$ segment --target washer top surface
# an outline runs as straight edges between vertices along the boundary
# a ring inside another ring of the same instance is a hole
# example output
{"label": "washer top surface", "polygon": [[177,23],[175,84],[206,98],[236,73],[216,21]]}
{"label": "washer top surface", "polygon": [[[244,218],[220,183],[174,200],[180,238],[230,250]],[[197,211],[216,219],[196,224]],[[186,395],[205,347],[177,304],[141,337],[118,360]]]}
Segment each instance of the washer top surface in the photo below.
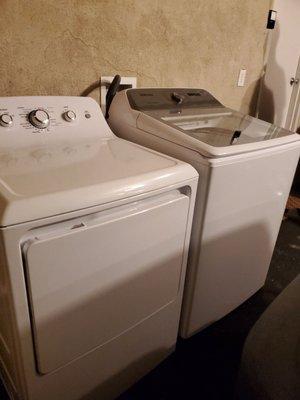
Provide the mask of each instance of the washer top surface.
{"label": "washer top surface", "polygon": [[[6,115],[11,117],[14,123],[8,126],[1,124],[0,129],[0,227],[55,215],[130,197],[148,191],[165,187],[197,176],[195,170],[187,164],[175,160],[116,137],[110,130],[97,103],[90,98],[76,97],[16,97],[14,98],[0,98],[0,116],[5,115],[4,121],[10,121]],[[30,120],[35,110],[34,119]]]}
{"label": "washer top surface", "polygon": [[126,91],[129,104],[132,110],[140,111],[141,115],[137,119],[137,124],[139,128],[154,134],[154,125],[156,124],[156,134],[177,143],[193,149],[207,157],[221,157],[280,145],[296,141],[300,139],[299,135],[261,120],[238,112],[225,107],[208,92],[201,89],[130,89]]}

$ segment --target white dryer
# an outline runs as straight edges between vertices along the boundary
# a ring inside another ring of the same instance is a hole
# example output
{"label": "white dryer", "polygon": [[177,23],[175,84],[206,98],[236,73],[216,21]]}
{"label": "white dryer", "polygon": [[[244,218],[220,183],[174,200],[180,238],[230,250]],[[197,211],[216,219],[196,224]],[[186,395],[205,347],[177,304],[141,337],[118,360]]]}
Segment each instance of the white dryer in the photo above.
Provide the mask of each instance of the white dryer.
{"label": "white dryer", "polygon": [[199,89],[133,89],[119,92],[115,97],[110,108],[108,121],[113,131],[119,136],[188,162],[196,168],[199,173],[199,182],[195,210],[180,332],[183,337],[187,337],[224,316],[261,288],[265,281],[299,155],[299,135],[235,111],[225,107],[206,91]]}
{"label": "white dryer", "polygon": [[112,399],[156,365],[174,349],[177,337],[191,225],[198,175],[191,166],[115,137],[106,123],[96,102],[89,98],[65,97],[0,97],[0,360],[0,370],[6,387],[12,399],[24,400],[85,399]]}

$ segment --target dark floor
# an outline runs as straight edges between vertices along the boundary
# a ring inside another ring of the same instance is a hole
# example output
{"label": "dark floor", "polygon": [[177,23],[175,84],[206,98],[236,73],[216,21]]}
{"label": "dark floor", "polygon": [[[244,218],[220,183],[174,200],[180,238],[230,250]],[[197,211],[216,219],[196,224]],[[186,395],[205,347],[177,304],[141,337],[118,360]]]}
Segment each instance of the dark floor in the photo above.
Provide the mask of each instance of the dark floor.
{"label": "dark floor", "polygon": [[117,400],[167,400],[182,399],[219,400],[234,399],[234,388],[243,344],[249,331],[264,310],[278,295],[300,272],[300,218],[295,211],[289,211],[290,218],[284,220],[282,224],[265,286],[237,309],[208,328],[189,339],[178,343],[176,352],[153,371]]}
{"label": "dark floor", "polygon": [[[176,352],[117,400],[159,400],[190,399],[219,400],[234,399],[234,391],[239,362],[244,341],[249,331],[255,322],[266,308],[275,298],[300,272],[300,217],[291,210],[289,218],[283,221],[276,246],[265,286],[240,307],[224,318],[188,340],[179,341]],[[0,384],[0,400],[7,399]]]}

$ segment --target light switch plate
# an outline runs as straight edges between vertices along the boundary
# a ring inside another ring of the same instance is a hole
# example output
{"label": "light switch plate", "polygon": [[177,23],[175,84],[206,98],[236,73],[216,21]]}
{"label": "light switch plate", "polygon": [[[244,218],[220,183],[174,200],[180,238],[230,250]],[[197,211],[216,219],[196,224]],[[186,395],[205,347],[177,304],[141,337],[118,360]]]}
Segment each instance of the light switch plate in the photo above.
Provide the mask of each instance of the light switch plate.
{"label": "light switch plate", "polygon": [[[106,106],[106,96],[108,88],[110,84],[114,78],[114,76],[101,76],[100,97],[100,105],[103,113],[105,116]],[[137,87],[137,78],[135,77],[123,77],[122,75],[120,85],[120,89],[135,88]]]}
{"label": "light switch plate", "polygon": [[246,69],[240,69],[238,80],[237,86],[239,87],[243,87],[245,84],[246,75],[247,71]]}

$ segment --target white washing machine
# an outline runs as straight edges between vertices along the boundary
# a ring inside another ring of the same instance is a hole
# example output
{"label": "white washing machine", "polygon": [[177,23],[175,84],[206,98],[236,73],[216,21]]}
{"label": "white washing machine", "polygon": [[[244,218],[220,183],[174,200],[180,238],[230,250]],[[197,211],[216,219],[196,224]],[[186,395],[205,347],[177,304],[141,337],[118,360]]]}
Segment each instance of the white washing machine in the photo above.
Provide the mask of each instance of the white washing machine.
{"label": "white washing machine", "polygon": [[264,285],[299,155],[299,135],[224,107],[210,93],[200,89],[136,89],[119,92],[115,97],[110,108],[108,121],[113,131],[119,136],[188,162],[196,168],[199,173],[199,182],[195,210],[180,332],[183,337],[189,336],[224,316],[243,302]]}
{"label": "white washing machine", "polygon": [[0,97],[0,350],[0,369],[6,387],[13,400],[39,400],[112,399],[156,365],[174,349],[177,337],[191,225],[198,175],[191,166],[115,137],[106,123],[96,102],[89,98],[65,97]]}

